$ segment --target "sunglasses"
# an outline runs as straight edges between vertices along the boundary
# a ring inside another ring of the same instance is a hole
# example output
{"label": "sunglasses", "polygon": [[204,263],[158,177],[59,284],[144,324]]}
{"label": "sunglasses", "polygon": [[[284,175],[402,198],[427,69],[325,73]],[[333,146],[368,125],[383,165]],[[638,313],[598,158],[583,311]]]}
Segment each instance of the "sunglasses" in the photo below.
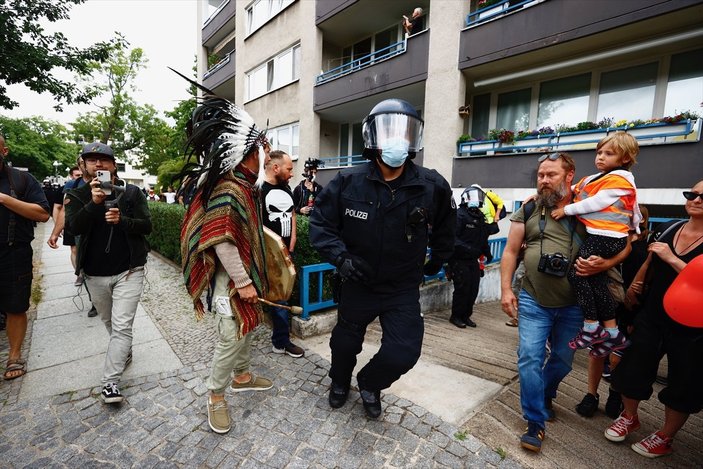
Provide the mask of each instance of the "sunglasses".
{"label": "sunglasses", "polygon": [[695,192],[689,191],[684,191],[683,194],[686,199],[690,201],[694,201],[697,197],[701,199],[702,202],[703,200],[703,193],[700,194]]}
{"label": "sunglasses", "polygon": [[548,154],[544,154],[538,158],[538,162],[540,163],[546,160],[547,158],[552,161],[555,161],[561,157],[561,153],[554,153]]}

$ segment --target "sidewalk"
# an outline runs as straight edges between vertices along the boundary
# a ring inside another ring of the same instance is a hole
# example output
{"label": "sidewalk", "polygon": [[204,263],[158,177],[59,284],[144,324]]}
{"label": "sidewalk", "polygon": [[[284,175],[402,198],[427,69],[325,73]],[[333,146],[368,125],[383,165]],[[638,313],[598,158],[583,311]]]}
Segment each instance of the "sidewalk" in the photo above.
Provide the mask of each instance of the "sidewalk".
{"label": "sidewalk", "polygon": [[[274,380],[274,388],[268,392],[228,395],[234,426],[228,435],[216,435],[207,428],[205,405],[207,390],[204,384],[215,341],[213,320],[209,319],[197,323],[193,320],[191,303],[183,287],[179,270],[151,255],[147,267],[147,282],[135,325],[134,361],[125,375],[121,388],[126,398],[120,407],[104,405],[99,398],[100,377],[107,336],[99,318],[87,318],[88,298],[74,287],[67,248],[51,251],[45,243],[51,228],[51,222],[36,228],[35,257],[39,262],[42,299],[34,313],[25,347],[29,373],[25,377],[9,382],[0,382],[0,451],[3,467],[295,467],[499,467],[504,468],[521,467],[514,459],[486,446],[474,436],[459,432],[458,424],[483,403],[479,398],[468,405],[461,393],[443,395],[444,386],[456,378],[488,390],[482,399],[493,396],[502,386],[427,360],[417,370],[418,378],[402,377],[408,385],[383,393],[384,413],[379,421],[366,420],[357,391],[351,393],[348,404],[334,412],[327,403],[329,361],[311,348],[303,359],[272,354],[269,329],[260,328],[255,332],[252,370]],[[0,340],[0,359],[7,350],[5,335]],[[441,415],[428,411],[435,401]],[[422,396],[432,396],[425,405],[419,402]],[[444,377],[435,379],[440,370]]]}

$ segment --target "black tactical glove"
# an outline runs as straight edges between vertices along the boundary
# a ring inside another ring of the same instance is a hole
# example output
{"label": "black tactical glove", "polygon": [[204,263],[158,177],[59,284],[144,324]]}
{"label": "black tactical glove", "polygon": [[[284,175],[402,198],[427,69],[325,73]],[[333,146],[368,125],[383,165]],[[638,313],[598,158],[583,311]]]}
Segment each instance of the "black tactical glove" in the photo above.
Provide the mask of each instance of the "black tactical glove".
{"label": "black tactical glove", "polygon": [[442,267],[443,263],[439,260],[431,256],[430,258],[423,268],[423,272],[425,276],[431,276],[437,274]]}
{"label": "black tactical glove", "polygon": [[372,275],[372,268],[367,262],[360,258],[347,253],[342,253],[337,259],[335,263],[338,272],[344,281],[349,280],[361,283],[367,283],[370,279]]}

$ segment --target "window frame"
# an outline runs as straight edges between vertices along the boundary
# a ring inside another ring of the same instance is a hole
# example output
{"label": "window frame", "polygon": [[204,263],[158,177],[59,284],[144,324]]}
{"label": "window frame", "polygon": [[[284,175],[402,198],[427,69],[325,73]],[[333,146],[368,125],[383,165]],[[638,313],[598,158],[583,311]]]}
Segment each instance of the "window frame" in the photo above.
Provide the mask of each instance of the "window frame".
{"label": "window frame", "polygon": [[[250,36],[259,30],[279,14],[285,10],[297,0],[254,0],[245,8],[246,16],[246,31],[245,38]],[[268,5],[268,11],[262,22],[254,27],[252,27],[252,19],[253,9],[260,4],[265,1]],[[274,4],[278,5],[274,8]]]}
{"label": "window frame", "polygon": [[[254,67],[250,71],[245,74],[246,94],[247,98],[245,102],[252,101],[300,80],[300,63],[301,58],[300,49],[300,43],[297,43]],[[276,65],[282,58],[289,54],[291,55],[290,72],[291,80],[278,82],[276,80]],[[252,77],[266,67],[266,89],[262,94],[252,95]]]}
{"label": "window frame", "polygon": [[[272,150],[280,150],[285,152],[290,156],[293,161],[297,161],[299,159],[300,147],[300,121],[296,121],[286,124],[268,129],[266,133],[271,144]],[[277,134],[284,130],[289,132],[291,142],[289,146],[291,148],[283,148],[279,146]],[[295,144],[297,139],[297,145]],[[297,147],[297,153],[295,150]]]}

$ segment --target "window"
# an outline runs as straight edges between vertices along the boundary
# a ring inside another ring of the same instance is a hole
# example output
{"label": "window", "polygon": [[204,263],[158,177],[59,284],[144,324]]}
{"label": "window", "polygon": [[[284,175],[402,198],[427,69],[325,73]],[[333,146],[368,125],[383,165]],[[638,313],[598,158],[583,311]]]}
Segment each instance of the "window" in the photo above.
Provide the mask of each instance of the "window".
{"label": "window", "polygon": [[210,20],[215,14],[228,0],[208,0],[203,3],[203,12],[204,24],[207,24]]}
{"label": "window", "polygon": [[247,34],[251,34],[258,29],[288,6],[293,3],[294,0],[256,0],[251,6],[247,8]]}
{"label": "window", "polygon": [[571,123],[579,123],[587,120],[591,77],[591,73],[543,82],[540,86],[540,91],[538,107],[537,128],[548,127],[555,128],[558,124]]}
{"label": "window", "polygon": [[475,96],[472,113],[473,114],[471,135],[475,138],[487,137],[489,129],[490,101],[491,94],[482,94],[484,95]]}
{"label": "window", "polygon": [[268,130],[267,135],[272,149],[284,151],[291,156],[292,160],[296,161],[299,157],[299,125],[297,122]]}
{"label": "window", "polygon": [[531,94],[531,89],[527,88],[522,90],[499,94],[498,99],[497,117],[496,128],[515,129],[525,129],[529,127],[529,117]]}
{"label": "window", "polygon": [[664,114],[666,116],[672,116],[685,111],[697,111],[696,103],[703,103],[703,49],[698,49],[693,51],[672,56],[667,87]]}
{"label": "window", "polygon": [[299,79],[300,69],[300,46],[297,45],[292,48],[280,54],[262,65],[259,66],[247,74],[248,92],[248,100],[252,100]]}
{"label": "window", "polygon": [[654,97],[656,84],[658,64],[656,62],[647,64],[614,71],[601,74],[600,89],[598,101],[597,121],[606,118],[625,119],[630,120],[650,118],[653,113]]}

